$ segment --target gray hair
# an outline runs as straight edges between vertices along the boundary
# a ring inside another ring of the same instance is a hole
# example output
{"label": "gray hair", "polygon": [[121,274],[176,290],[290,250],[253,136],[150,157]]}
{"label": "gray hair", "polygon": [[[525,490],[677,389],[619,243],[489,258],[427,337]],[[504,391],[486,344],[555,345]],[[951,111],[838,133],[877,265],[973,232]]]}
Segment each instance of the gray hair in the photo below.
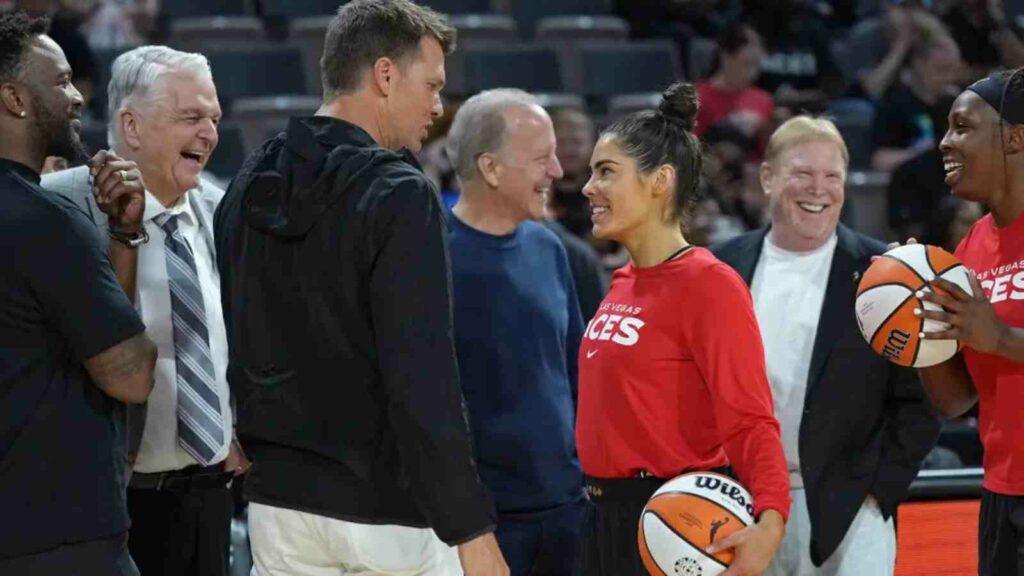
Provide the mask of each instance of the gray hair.
{"label": "gray hair", "polygon": [[152,45],[135,48],[118,56],[112,64],[111,77],[108,87],[108,142],[112,146],[119,140],[117,116],[130,100],[148,98],[158,79],[164,74],[177,71],[191,71],[198,75],[212,75],[208,60],[202,54],[182,52],[165,46]]}
{"label": "gray hair", "polygon": [[525,91],[509,88],[500,88],[481,92],[467,100],[458,110],[448,132],[445,149],[456,173],[464,183],[473,180],[477,174],[476,161],[481,154],[495,152],[501,149],[505,141],[507,124],[504,112],[513,107],[525,107],[540,106],[537,99]]}

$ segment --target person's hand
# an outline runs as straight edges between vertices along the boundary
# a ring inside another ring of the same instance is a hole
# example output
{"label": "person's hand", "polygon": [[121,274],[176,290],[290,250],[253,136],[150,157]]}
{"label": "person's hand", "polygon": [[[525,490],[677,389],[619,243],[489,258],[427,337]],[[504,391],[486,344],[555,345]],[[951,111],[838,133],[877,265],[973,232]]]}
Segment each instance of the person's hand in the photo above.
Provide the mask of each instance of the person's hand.
{"label": "person's hand", "polygon": [[473,539],[458,546],[458,554],[465,576],[509,576],[510,571],[504,559],[493,533],[489,533]]}
{"label": "person's hand", "polygon": [[125,160],[108,151],[100,150],[88,163],[92,184],[92,189],[98,208],[108,216],[110,226],[118,230],[130,232],[138,231],[141,227],[145,203],[145,186],[141,172],[134,162]]}
{"label": "person's hand", "polygon": [[939,331],[923,333],[922,337],[927,340],[957,340],[977,351],[988,353],[996,353],[1002,340],[1008,331],[1008,327],[998,318],[993,307],[976,278],[968,272],[968,280],[973,294],[969,294],[958,285],[940,278],[934,279],[930,284],[939,290],[917,292],[917,296],[923,300],[941,306],[944,310],[938,311],[915,309],[915,315],[932,320],[947,323],[949,328]]}
{"label": "person's hand", "polygon": [[714,554],[726,549],[734,549],[735,557],[731,565],[721,576],[760,576],[769,565],[784,536],[785,523],[780,513],[774,510],[764,511],[757,523],[737,531],[718,542],[714,543],[706,550],[708,554]]}
{"label": "person's hand", "polygon": [[893,44],[900,44],[909,45],[913,39],[913,27],[914,23],[910,12],[906,7],[900,6],[894,6],[885,14],[885,23],[893,31]]}
{"label": "person's hand", "polygon": [[[886,250],[887,252],[903,245],[899,242],[892,242],[887,245]],[[911,237],[904,243],[908,245],[918,243],[915,238]],[[871,262],[873,262],[882,256],[880,255],[875,255],[870,258]]]}
{"label": "person's hand", "polygon": [[238,476],[246,473],[251,466],[251,462],[247,457],[237,440],[233,439],[230,444],[229,448],[229,452],[224,465],[225,471],[232,471]]}

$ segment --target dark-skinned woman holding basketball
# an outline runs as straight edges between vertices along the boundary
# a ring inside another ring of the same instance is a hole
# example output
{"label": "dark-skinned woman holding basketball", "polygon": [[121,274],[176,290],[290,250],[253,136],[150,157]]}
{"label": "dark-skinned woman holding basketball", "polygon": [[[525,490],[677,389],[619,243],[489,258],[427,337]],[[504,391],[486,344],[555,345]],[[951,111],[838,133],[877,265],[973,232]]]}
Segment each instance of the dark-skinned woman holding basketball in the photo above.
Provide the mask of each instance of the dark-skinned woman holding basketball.
{"label": "dark-skinned woman holding basketball", "polygon": [[949,113],[949,129],[941,143],[947,184],[958,198],[984,203],[991,210],[970,229],[955,254],[973,274],[969,274],[973,296],[948,281],[936,280],[932,285],[940,289],[921,297],[942,306],[944,310],[914,312],[949,324],[949,329],[925,334],[926,339],[959,339],[964,346],[962,352],[942,364],[919,370],[932,402],[948,417],[959,416],[979,402],[979,430],[984,447],[984,479],[979,528],[979,576],[1024,576],[1024,328],[1024,161],[1024,73],[997,73],[968,87],[954,102]]}
{"label": "dark-skinned woman holding basketball", "polygon": [[757,576],[767,567],[782,538],[790,504],[788,476],[765,368],[763,347],[748,290],[739,275],[706,250],[689,245],[680,226],[696,191],[700,170],[700,144],[692,132],[698,102],[691,84],[671,85],[657,111],[638,112],[616,122],[602,133],[591,158],[592,175],[583,192],[591,204],[594,237],[620,242],[629,251],[632,261],[614,274],[610,291],[585,333],[580,352],[577,445],[593,506],[585,527],[582,574],[589,576],[645,575],[637,545],[637,525],[645,502],[662,483],[683,472],[730,469],[753,495],[757,522],[715,543],[708,553],[732,548],[737,555],[726,576]]}

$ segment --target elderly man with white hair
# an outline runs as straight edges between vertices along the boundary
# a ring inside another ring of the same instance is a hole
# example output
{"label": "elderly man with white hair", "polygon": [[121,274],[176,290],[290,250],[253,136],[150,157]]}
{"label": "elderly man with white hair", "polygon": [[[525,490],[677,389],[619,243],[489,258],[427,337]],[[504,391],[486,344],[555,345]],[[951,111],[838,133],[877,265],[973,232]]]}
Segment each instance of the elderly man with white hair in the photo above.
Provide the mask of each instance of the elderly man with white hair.
{"label": "elderly man with white hair", "polygon": [[243,471],[248,463],[233,437],[233,415],[226,378],[227,346],[214,248],[212,220],[223,191],[203,181],[200,174],[217,145],[221,111],[209,64],[203,55],[180,52],[163,46],[143,46],[120,55],[113,64],[109,89],[109,139],[113,153],[138,165],[146,186],[141,225],[131,230],[119,230],[110,222],[120,222],[118,207],[95,195],[88,165],[45,176],[41,185],[73,200],[111,237],[134,247],[134,277],[126,280],[135,287],[135,300],[148,333],[158,349],[154,388],[146,407],[129,411],[127,431],[133,472],[127,492],[131,527],[129,550],[144,575],[213,576],[226,574],[232,503],[230,483],[234,475]]}
{"label": "elderly man with white hair", "polygon": [[570,575],[577,555],[586,504],[574,437],[577,359],[583,324],[567,255],[557,236],[536,220],[542,219],[552,182],[562,176],[551,119],[532,96],[519,90],[501,89],[483,92],[469,99],[456,114],[448,134],[447,150],[463,186],[461,195],[448,217],[454,299],[454,330],[461,380],[470,418],[480,476],[493,494],[499,517],[496,537],[513,576]]}

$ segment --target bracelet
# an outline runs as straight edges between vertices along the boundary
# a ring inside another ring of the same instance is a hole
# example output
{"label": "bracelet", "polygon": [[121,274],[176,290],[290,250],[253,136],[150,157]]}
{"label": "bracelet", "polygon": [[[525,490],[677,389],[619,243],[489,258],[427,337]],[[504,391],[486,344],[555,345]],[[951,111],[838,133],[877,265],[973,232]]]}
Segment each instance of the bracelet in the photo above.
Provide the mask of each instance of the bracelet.
{"label": "bracelet", "polygon": [[130,248],[135,248],[148,242],[150,238],[144,226],[143,226],[136,232],[130,232],[118,230],[112,227],[108,227],[108,236],[112,239]]}

